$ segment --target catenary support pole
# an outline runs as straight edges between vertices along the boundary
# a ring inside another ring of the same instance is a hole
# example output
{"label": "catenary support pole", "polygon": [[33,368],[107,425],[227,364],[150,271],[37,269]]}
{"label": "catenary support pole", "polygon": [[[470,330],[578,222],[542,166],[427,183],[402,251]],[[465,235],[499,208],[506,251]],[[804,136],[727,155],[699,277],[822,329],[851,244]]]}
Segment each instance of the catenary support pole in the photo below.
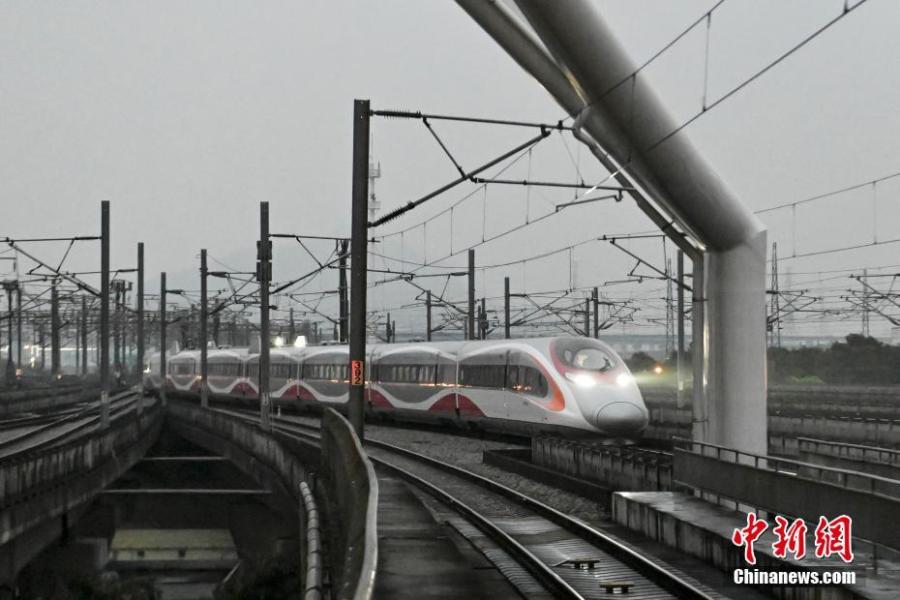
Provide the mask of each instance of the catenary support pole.
{"label": "catenary support pole", "polygon": [[207,261],[207,249],[201,249],[200,259],[201,295],[200,318],[200,337],[199,341],[200,351],[200,375],[201,407],[208,408],[208,341],[207,331],[208,309],[208,299],[207,280],[208,276]]}
{"label": "catenary support pole", "polygon": [[486,300],[483,296],[480,303],[479,314],[479,339],[483,340],[487,338],[488,322],[487,317],[486,304]]}
{"label": "catenary support pole", "polygon": [[590,316],[591,314],[590,298],[585,298],[583,313],[584,327],[584,337],[591,337],[591,324],[590,326],[591,320]]}
{"label": "catenary support pole", "polygon": [[166,390],[167,388],[167,366],[166,362],[167,326],[166,301],[167,290],[166,289],[166,273],[162,272],[160,276],[159,324],[160,352],[160,383],[159,387],[161,404],[165,407],[167,398]]}
{"label": "catenary support pole", "polygon": [[429,289],[426,293],[426,298],[425,302],[426,310],[426,341],[432,341],[432,299],[431,292]]}
{"label": "catenary support pole", "polygon": [[59,300],[58,280],[54,279],[52,283],[51,292],[51,371],[54,377],[61,375],[61,368],[60,361],[61,357],[60,344],[60,335]]}
{"label": "catenary support pole", "polygon": [[474,249],[468,249],[468,322],[467,339],[472,340],[476,339],[475,330],[476,311],[475,298],[475,253]]}
{"label": "catenary support pole", "polygon": [[348,316],[349,309],[348,294],[347,271],[347,263],[349,248],[349,240],[341,240],[338,242],[339,260],[339,285],[338,289],[339,293],[339,341],[346,344],[348,340]]}
{"label": "catenary support pole", "polygon": [[17,329],[17,357],[16,361],[19,368],[23,368],[22,360],[23,340],[22,335],[23,323],[22,300],[22,288],[19,284],[16,289],[16,305],[17,321],[16,325]]}
{"label": "catenary support pole", "polygon": [[684,363],[685,344],[684,285],[684,253],[680,249],[677,254],[677,329],[676,362],[677,405],[680,409],[683,405],[684,385],[684,373],[683,369]]}
{"label": "catenary support pole", "polygon": [[137,274],[136,325],[136,364],[135,369],[140,382],[144,368],[145,348],[145,333],[144,329],[145,325],[144,300],[144,245],[142,241],[137,244]]}
{"label": "catenary support pole", "polygon": [[109,201],[102,201],[101,206],[101,283],[100,306],[100,323],[98,335],[100,358],[99,362],[101,395],[100,402],[101,429],[108,429],[110,422],[109,394],[110,390],[109,363],[110,358],[109,339],[110,263],[110,210]]}
{"label": "catenary support pole", "polygon": [[692,435],[694,440],[704,440],[708,439],[707,389],[704,383],[707,376],[708,364],[706,358],[706,339],[705,322],[707,317],[706,312],[706,303],[703,293],[704,288],[705,270],[704,259],[694,260],[692,283],[692,355],[694,359],[692,363],[693,392],[692,403]]}
{"label": "catenary support pole", "polygon": [[89,318],[87,300],[87,296],[82,296],[81,323],[81,329],[80,333],[81,337],[81,352],[82,356],[81,363],[81,372],[82,376],[86,376],[88,372],[88,336]]}
{"label": "catenary support pole", "polygon": [[348,411],[351,423],[360,440],[364,439],[364,407],[366,326],[367,256],[368,195],[370,116],[370,105],[368,100],[354,100],[351,226],[351,289],[349,363],[349,402]]}
{"label": "catenary support pole", "polygon": [[7,313],[8,348],[5,379],[7,386],[11,386],[16,378],[16,366],[13,360],[13,347],[12,343],[13,335],[13,288],[8,286],[7,291],[8,315]]}
{"label": "catenary support pole", "polygon": [[269,203],[264,201],[260,203],[260,237],[258,245],[258,258],[259,264],[258,277],[260,288],[260,334],[259,375],[260,421],[263,428],[269,429],[271,425],[270,384],[269,311],[269,284],[271,276],[271,242],[269,238]]}
{"label": "catenary support pole", "polygon": [[504,339],[510,339],[510,333],[511,335],[510,326],[511,328],[510,317],[511,313],[510,308],[510,278],[505,276],[504,281]]}
{"label": "catenary support pole", "polygon": [[599,315],[599,291],[597,287],[592,288],[592,294],[591,298],[593,309],[593,337],[598,340],[599,337],[600,328]]}

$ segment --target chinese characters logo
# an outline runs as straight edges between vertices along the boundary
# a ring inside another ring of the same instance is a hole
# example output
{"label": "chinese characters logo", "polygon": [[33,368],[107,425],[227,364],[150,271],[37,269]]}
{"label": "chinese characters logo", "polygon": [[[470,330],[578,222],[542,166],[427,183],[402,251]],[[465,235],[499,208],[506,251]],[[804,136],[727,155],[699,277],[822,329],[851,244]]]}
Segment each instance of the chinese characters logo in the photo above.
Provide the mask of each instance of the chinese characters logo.
{"label": "chinese characters logo", "polygon": [[[854,556],[852,549],[852,519],[845,514],[830,520],[820,515],[813,537],[815,558],[827,558],[835,554],[846,563],[852,562]],[[776,538],[772,546],[773,554],[779,558],[785,558],[789,555],[798,560],[804,558],[806,551],[808,525],[801,519],[796,519],[792,522],[781,516],[775,516],[775,526],[772,531]],[[756,556],[754,550],[754,544],[769,527],[769,523],[748,512],[745,527],[733,530],[732,541],[736,546],[744,547],[744,558],[747,563],[752,565],[756,564]]]}

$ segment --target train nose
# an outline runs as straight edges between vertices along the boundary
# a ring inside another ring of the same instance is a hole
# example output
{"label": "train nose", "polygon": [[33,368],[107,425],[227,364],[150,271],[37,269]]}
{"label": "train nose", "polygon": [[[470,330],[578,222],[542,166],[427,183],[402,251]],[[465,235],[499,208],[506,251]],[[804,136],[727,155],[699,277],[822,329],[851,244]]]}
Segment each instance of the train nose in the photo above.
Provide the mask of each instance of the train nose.
{"label": "train nose", "polygon": [[612,435],[627,435],[640,433],[648,424],[648,415],[633,403],[625,402],[612,402],[598,410],[594,419],[597,427],[606,433]]}

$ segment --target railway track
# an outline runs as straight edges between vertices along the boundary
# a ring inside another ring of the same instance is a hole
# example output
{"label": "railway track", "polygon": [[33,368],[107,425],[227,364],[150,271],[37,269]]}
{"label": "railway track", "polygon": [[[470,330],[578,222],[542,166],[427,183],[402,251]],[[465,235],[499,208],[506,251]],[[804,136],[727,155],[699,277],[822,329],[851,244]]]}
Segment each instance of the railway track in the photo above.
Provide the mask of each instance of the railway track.
{"label": "railway track", "polygon": [[[0,436],[5,431],[23,428],[23,431],[0,438],[0,459],[9,458],[19,453],[32,451],[65,441],[97,426],[101,419],[99,401],[94,401],[85,406],[44,415],[23,418],[5,422],[0,430]],[[127,390],[110,396],[110,419],[114,420],[133,409],[138,399],[138,392]],[[54,430],[59,430],[57,434],[53,435]]]}
{"label": "railway track", "polygon": [[[364,445],[377,470],[405,481],[421,492],[448,517],[446,521],[483,554],[526,598],[557,598],[578,599],[605,598],[612,594],[625,594],[634,599],[684,598],[707,599],[715,596],[584,522],[571,517],[538,500],[468,470],[386,442],[367,440]],[[315,425],[274,417],[272,426],[285,435],[316,441],[319,437]],[[256,413],[226,410],[231,414],[258,423]]]}

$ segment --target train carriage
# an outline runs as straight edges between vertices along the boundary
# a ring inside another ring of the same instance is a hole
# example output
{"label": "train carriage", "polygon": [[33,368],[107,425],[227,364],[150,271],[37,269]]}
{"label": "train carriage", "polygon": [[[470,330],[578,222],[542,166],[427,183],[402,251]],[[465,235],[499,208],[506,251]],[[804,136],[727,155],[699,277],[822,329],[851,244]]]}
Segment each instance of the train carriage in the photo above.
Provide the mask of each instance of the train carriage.
{"label": "train carriage", "polygon": [[[633,439],[647,426],[648,413],[637,385],[621,358],[607,345],[598,340],[579,337],[548,338],[436,343],[378,344],[367,347],[367,369],[364,395],[368,413],[379,417],[455,424],[463,427],[522,432],[593,433],[605,438]],[[270,388],[273,402],[282,406],[343,408],[348,399],[349,369],[348,347],[331,345],[318,347],[271,349]],[[213,397],[236,399],[258,405],[258,355],[243,350],[223,349],[209,353],[209,388]],[[173,389],[184,393],[199,393],[199,352],[181,352],[169,359],[169,381]]]}
{"label": "train carriage", "polygon": [[215,396],[220,396],[236,398],[244,398],[248,396],[249,388],[246,378],[245,369],[245,363],[250,354],[246,349],[224,348],[210,351],[207,358],[208,365],[207,382],[209,393]]}
{"label": "train carriage", "polygon": [[200,389],[200,352],[196,350],[181,351],[167,360],[167,369],[166,386],[168,390],[178,393],[199,393]]}
{"label": "train carriage", "polygon": [[[301,352],[291,348],[274,348],[270,350],[269,380],[270,398],[274,400],[296,400],[298,396],[298,390]],[[259,382],[259,355],[253,354],[246,360],[247,382],[250,388],[249,397],[258,398]]]}

